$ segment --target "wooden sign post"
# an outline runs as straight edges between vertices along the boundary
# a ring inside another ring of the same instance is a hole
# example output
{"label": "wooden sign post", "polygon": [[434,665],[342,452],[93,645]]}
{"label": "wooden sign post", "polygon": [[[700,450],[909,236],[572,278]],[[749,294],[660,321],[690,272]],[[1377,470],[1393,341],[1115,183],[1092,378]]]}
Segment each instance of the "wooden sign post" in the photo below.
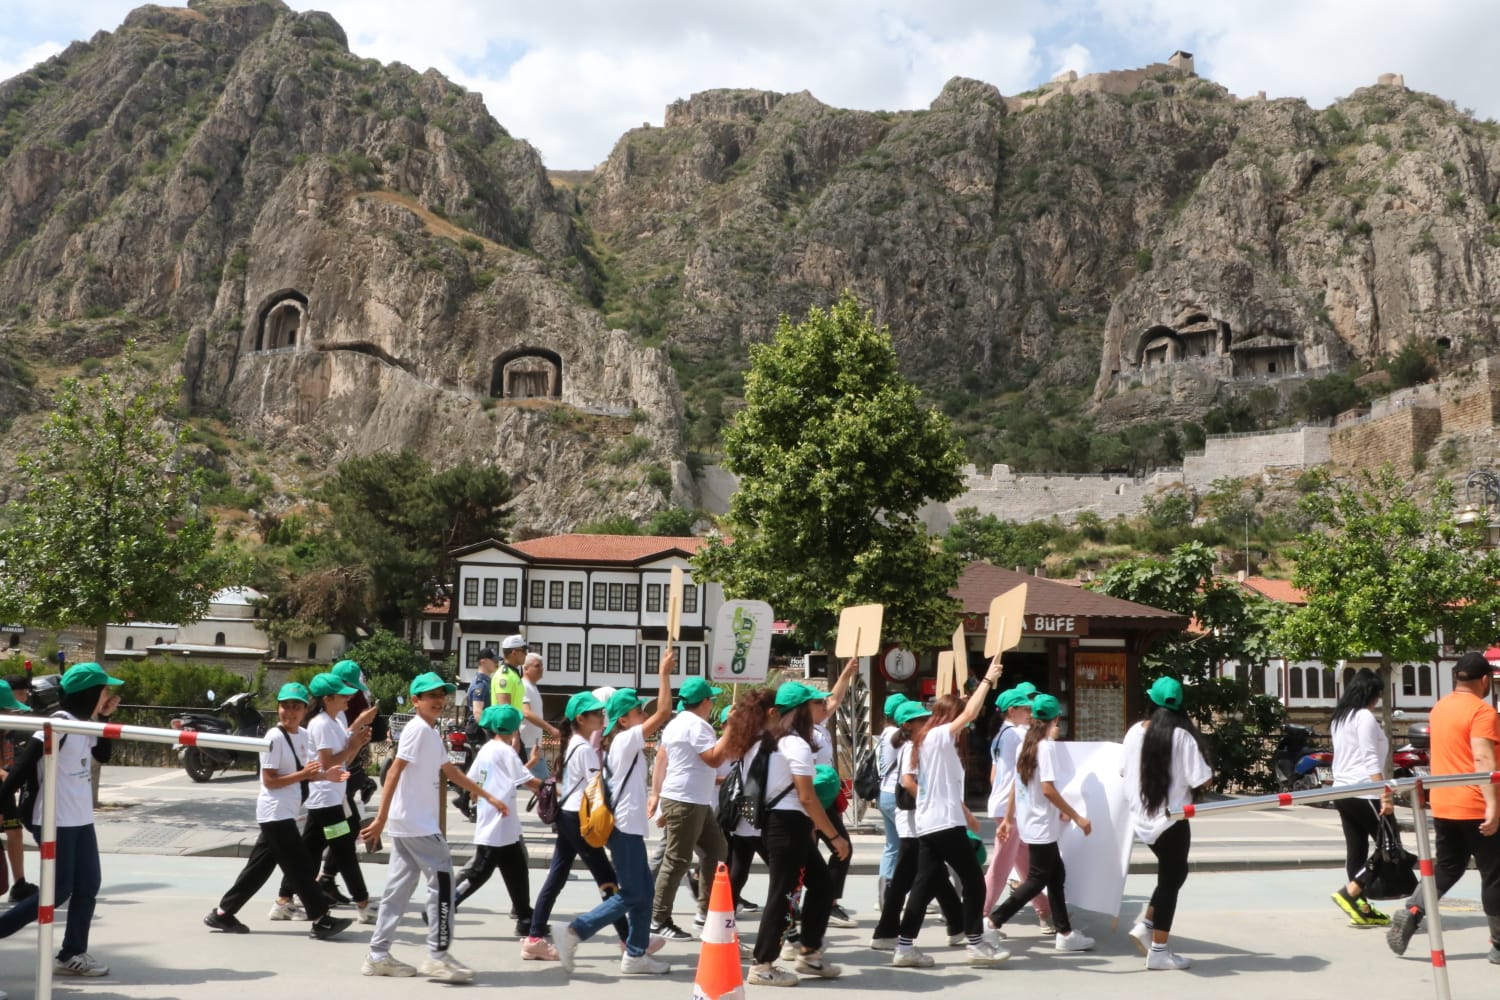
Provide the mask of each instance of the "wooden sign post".
{"label": "wooden sign post", "polygon": [[[835,651],[835,656],[842,661],[852,657],[873,656],[879,652],[883,617],[883,604],[870,604],[844,608],[840,615]],[[830,664],[829,675],[836,676]]]}
{"label": "wooden sign post", "polygon": [[990,606],[988,627],[984,650],[986,658],[992,658],[1019,645],[1023,626],[1027,592],[1027,584],[1021,584],[993,599]]}
{"label": "wooden sign post", "polygon": [[670,572],[667,615],[667,628],[669,645],[675,646],[679,640],[683,607],[683,599],[685,584],[685,576],[681,567],[673,567]]}

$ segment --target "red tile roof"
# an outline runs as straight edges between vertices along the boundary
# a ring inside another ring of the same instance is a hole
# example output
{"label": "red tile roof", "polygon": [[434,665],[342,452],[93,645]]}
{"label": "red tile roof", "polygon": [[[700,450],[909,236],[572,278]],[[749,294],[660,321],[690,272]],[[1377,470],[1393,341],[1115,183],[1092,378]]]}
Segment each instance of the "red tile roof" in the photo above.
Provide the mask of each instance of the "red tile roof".
{"label": "red tile roof", "polygon": [[1287,604],[1306,605],[1305,593],[1296,587],[1289,581],[1250,576],[1240,582],[1242,586],[1271,600]]}
{"label": "red tile roof", "polygon": [[1145,605],[1112,597],[1060,582],[1000,568],[985,562],[971,562],[962,572],[957,585],[950,593],[960,601],[966,614],[987,614],[993,598],[1023,583],[1028,585],[1025,614],[1068,615],[1120,619],[1136,619],[1145,624],[1172,629],[1183,629],[1189,624],[1187,617]]}
{"label": "red tile roof", "polygon": [[670,554],[692,555],[708,541],[704,538],[691,537],[584,534],[564,534],[511,543],[510,547],[535,560],[598,564],[637,564]]}

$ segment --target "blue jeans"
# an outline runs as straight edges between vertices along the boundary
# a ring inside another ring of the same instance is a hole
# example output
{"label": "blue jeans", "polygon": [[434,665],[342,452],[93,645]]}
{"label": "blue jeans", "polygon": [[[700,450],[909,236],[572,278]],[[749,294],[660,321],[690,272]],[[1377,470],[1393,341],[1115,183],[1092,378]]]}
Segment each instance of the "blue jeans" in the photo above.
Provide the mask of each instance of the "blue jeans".
{"label": "blue jeans", "polygon": [[[555,827],[557,835],[550,867],[534,905],[530,933],[531,937],[543,937],[556,899],[566,882],[574,860],[583,860],[606,899],[616,894],[618,883],[616,873],[604,849],[590,846],[582,839],[578,812],[560,810]],[[622,919],[615,923],[621,940],[627,937],[626,921]]]}
{"label": "blue jeans", "polygon": [[645,954],[649,940],[654,884],[648,863],[644,836],[625,833],[617,829],[610,834],[608,845],[619,881],[618,892],[603,901],[591,911],[576,918],[569,924],[580,940],[587,940],[605,927],[616,923],[623,917],[627,919],[626,953],[633,957]]}
{"label": "blue jeans", "polygon": [[[91,825],[58,828],[55,876],[55,906],[67,905],[66,928],[57,958],[64,961],[88,950],[89,932],[102,879],[95,827]],[[0,938],[8,937],[37,918],[39,895],[34,894],[0,915]],[[36,840],[40,841],[39,830],[28,826]]]}
{"label": "blue jeans", "polygon": [[888,881],[893,877],[900,852],[900,841],[896,825],[896,816],[897,810],[894,792],[881,791],[878,800],[878,808],[883,818],[884,836],[884,844],[879,867],[879,877]]}

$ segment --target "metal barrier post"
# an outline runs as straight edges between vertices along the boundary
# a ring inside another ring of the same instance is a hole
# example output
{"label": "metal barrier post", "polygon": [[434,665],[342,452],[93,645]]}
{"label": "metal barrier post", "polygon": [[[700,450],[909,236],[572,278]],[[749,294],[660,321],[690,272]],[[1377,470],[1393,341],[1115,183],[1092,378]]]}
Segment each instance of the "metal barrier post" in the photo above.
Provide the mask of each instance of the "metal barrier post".
{"label": "metal barrier post", "polygon": [[54,732],[51,723],[43,723],[43,784],[42,797],[43,809],[39,855],[40,864],[37,918],[39,927],[38,940],[38,960],[36,978],[36,995],[39,1000],[48,1000],[51,996],[54,967],[54,935],[57,802],[56,798],[58,759],[54,742]]}
{"label": "metal barrier post", "polygon": [[1424,799],[1425,791],[1422,778],[1417,777],[1413,787],[1412,806],[1421,880],[1422,896],[1427,919],[1430,954],[1437,1000],[1450,1000],[1451,996],[1439,909],[1440,899],[1436,883],[1427,823],[1427,811]]}

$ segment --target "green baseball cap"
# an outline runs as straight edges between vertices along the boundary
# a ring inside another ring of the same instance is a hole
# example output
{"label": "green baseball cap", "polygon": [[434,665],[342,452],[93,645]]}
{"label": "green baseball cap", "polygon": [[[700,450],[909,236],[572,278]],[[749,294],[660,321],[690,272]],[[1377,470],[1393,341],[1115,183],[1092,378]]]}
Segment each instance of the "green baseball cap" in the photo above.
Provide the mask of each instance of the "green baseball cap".
{"label": "green baseball cap", "polygon": [[60,684],[64,693],[71,694],[94,687],[103,686],[118,686],[124,684],[123,680],[111,677],[100,664],[93,662],[83,662],[75,664],[63,673]]}
{"label": "green baseball cap", "polygon": [[409,686],[409,695],[414,698],[419,695],[436,690],[441,690],[447,693],[453,693],[456,689],[455,685],[447,681],[438,673],[429,671],[418,675],[411,682]]}
{"label": "green baseball cap", "polygon": [[684,682],[679,690],[679,707],[685,705],[690,707],[699,704],[704,700],[722,694],[722,689],[710,686],[708,682],[700,677],[690,677]]}
{"label": "green baseball cap", "polygon": [[825,809],[831,808],[835,801],[842,786],[842,782],[836,770],[828,765],[817,765],[813,779],[813,785],[816,796]]}
{"label": "green baseball cap", "polygon": [[776,689],[775,702],[775,707],[780,710],[786,710],[793,709],[807,702],[826,699],[827,694],[795,681],[788,681],[783,683]]}
{"label": "green baseball cap", "polygon": [[1184,697],[1184,689],[1182,684],[1176,679],[1169,676],[1162,676],[1155,681],[1147,691],[1148,698],[1157,706],[1176,711],[1181,709]]}
{"label": "green baseball cap", "polygon": [[719,717],[719,721],[720,725],[727,725],[727,724],[732,713],[733,705],[725,705],[721,711]]}
{"label": "green baseball cap", "polygon": [[[1002,693],[995,700],[995,706],[1004,710],[1014,707],[1022,701],[1028,701],[1038,693],[1037,687],[1029,682],[1022,682]],[[1008,706],[1005,702],[1008,698],[1013,700]]]}
{"label": "green baseball cap", "polygon": [[308,689],[300,683],[290,682],[284,684],[279,688],[276,699],[278,703],[286,701],[295,701],[307,704],[310,699]]}
{"label": "green baseball cap", "polygon": [[580,691],[571,696],[565,708],[565,717],[571,721],[586,713],[604,710],[605,706],[591,691]]}
{"label": "green baseball cap", "polygon": [[636,690],[629,688],[622,688],[615,691],[604,704],[607,722],[605,733],[610,733],[621,719],[635,709],[644,705],[646,701],[638,696]]}
{"label": "green baseball cap", "polygon": [[1055,697],[1049,694],[1038,694],[1032,701],[1032,715],[1035,720],[1046,722],[1057,718],[1060,714],[1060,703]]}
{"label": "green baseball cap", "polygon": [[498,733],[504,735],[513,733],[520,727],[523,717],[519,710],[509,705],[491,705],[482,712],[479,722],[481,728],[492,733]]}
{"label": "green baseball cap", "polygon": [[914,720],[931,716],[931,712],[919,702],[907,701],[896,709],[895,718],[898,725],[903,725]]}
{"label": "green baseball cap", "polygon": [[33,709],[18,700],[8,684],[0,683],[0,712],[31,713]]}
{"label": "green baseball cap", "polygon": [[889,695],[884,703],[883,710],[883,714],[888,718],[893,718],[899,706],[910,700],[906,695],[898,693]]}
{"label": "green baseball cap", "polygon": [[364,682],[362,671],[358,663],[350,659],[344,659],[337,662],[330,668],[330,672],[336,675],[348,685],[362,692],[368,693],[369,689]]}
{"label": "green baseball cap", "polygon": [[312,695],[320,697],[335,695],[351,695],[357,693],[358,689],[350,686],[337,674],[329,672],[317,675],[309,682],[308,689]]}

